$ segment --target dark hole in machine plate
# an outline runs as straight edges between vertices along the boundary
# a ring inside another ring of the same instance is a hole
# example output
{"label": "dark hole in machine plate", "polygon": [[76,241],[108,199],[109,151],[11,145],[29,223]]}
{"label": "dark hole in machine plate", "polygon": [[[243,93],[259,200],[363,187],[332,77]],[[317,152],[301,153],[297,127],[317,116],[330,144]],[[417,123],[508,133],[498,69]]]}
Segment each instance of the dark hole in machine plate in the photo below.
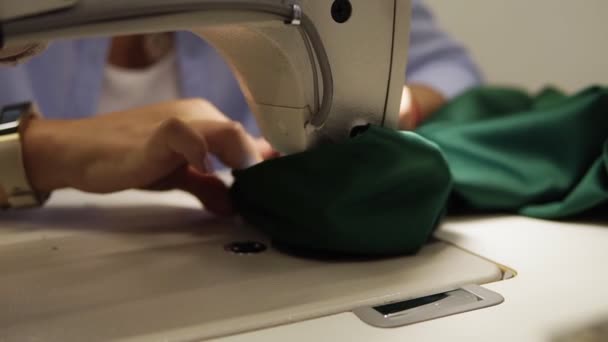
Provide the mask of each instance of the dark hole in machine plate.
{"label": "dark hole in machine plate", "polygon": [[267,250],[267,246],[263,243],[255,241],[239,241],[233,242],[228,244],[224,246],[224,249],[229,252],[240,255],[248,255],[261,253]]}

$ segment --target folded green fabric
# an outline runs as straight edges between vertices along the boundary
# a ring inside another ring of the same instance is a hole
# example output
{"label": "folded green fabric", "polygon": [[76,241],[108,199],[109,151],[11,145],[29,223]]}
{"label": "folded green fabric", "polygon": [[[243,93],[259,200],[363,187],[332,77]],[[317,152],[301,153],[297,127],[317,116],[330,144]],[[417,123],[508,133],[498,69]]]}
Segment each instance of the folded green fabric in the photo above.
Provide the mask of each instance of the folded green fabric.
{"label": "folded green fabric", "polygon": [[586,214],[591,210],[608,204],[608,88],[592,87],[570,97],[553,89],[548,89],[533,97],[520,90],[506,88],[482,87],[468,92],[457,98],[433,115],[432,119],[419,129],[418,133],[439,145],[447,159],[454,179],[453,207],[469,210],[506,211],[534,217],[554,219]]}
{"label": "folded green fabric", "polygon": [[373,126],[362,134],[343,143],[325,146],[302,153],[265,162],[246,170],[234,172],[235,182],[231,190],[234,201],[243,218],[282,245],[317,251],[362,255],[385,255],[415,253],[427,240],[443,210],[454,180],[450,201],[451,210],[512,212],[533,217],[555,219],[596,212],[608,212],[608,88],[592,87],[570,97],[550,88],[534,96],[512,88],[482,87],[467,92],[446,105],[415,133],[398,132]]}
{"label": "folded green fabric", "polygon": [[445,160],[436,145],[414,133],[396,131],[378,127],[371,127],[363,133],[342,143],[327,145],[301,153],[267,161],[245,170],[233,171],[235,181],[231,189],[231,194],[237,209],[245,220],[272,238],[275,243],[292,248],[334,253],[371,256],[415,253],[425,243],[439,219],[447,201],[451,186],[451,177]]}

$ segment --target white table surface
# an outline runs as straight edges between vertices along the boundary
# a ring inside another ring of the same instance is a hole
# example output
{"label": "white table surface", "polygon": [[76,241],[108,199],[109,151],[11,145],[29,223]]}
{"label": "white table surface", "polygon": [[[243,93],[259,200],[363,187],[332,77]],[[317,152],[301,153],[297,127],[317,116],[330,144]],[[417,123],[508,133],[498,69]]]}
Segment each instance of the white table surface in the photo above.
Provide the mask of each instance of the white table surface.
{"label": "white table surface", "polygon": [[[554,222],[511,216],[453,218],[446,221],[436,235],[440,239],[512,270],[517,275],[511,279],[483,285],[505,297],[505,302],[497,306],[398,328],[388,329],[374,328],[362,322],[353,314],[348,312],[228,337],[219,340],[226,342],[249,341],[406,341],[553,341],[556,336],[608,317],[608,268],[605,264],[608,260],[608,228],[606,223]],[[62,215],[61,206],[81,206],[95,212],[94,205],[103,204],[106,208],[121,207],[135,202],[140,206],[162,210],[163,206],[184,208],[184,215],[192,215],[192,209],[201,206],[190,196],[153,196],[139,192],[126,196],[94,196],[74,193],[74,196],[63,196],[60,207],[37,215],[35,219],[27,221],[20,220],[21,213],[3,215],[0,247],[34,239],[50,239],[70,234],[70,218],[58,219]],[[146,213],[117,210],[113,215],[121,222]],[[61,229],[40,229],[51,215],[61,225]],[[91,221],[90,230],[107,229]],[[198,213],[192,220],[201,219]]]}
{"label": "white table surface", "polygon": [[380,329],[363,324],[353,313],[344,313],[328,317],[221,339],[223,342],[258,341],[373,341],[377,342],[428,341],[553,341],[582,327],[608,318],[608,228],[606,222],[594,223],[566,223],[546,221],[514,216],[497,216],[493,217],[474,217],[448,220],[435,236],[512,269],[517,273],[514,278],[489,284],[483,286],[504,295],[505,302],[497,306],[394,329]]}

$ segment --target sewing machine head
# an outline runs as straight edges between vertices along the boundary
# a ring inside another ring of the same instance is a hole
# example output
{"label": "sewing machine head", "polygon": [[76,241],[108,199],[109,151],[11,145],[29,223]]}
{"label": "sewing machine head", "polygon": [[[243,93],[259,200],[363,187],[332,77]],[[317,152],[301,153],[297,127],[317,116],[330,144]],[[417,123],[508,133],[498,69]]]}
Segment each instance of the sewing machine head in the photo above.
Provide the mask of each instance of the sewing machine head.
{"label": "sewing machine head", "polygon": [[41,0],[34,3],[12,0],[0,4],[1,44],[8,46],[67,38],[183,30],[194,31],[217,48],[232,67],[263,134],[275,148],[285,153],[302,151],[323,141],[338,141],[347,137],[352,127],[369,123],[396,128],[405,72],[409,31],[410,0],[292,0]]}

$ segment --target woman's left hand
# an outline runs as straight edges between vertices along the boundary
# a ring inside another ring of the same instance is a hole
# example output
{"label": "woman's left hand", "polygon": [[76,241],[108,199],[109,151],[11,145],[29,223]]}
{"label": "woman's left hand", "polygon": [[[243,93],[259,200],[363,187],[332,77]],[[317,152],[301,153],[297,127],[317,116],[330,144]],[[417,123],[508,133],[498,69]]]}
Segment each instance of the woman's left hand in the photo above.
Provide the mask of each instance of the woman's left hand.
{"label": "woman's left hand", "polygon": [[444,96],[434,89],[428,86],[419,84],[409,84],[404,87],[403,92],[400,110],[399,123],[399,129],[404,130],[414,130],[434,112],[442,106],[446,101]]}

